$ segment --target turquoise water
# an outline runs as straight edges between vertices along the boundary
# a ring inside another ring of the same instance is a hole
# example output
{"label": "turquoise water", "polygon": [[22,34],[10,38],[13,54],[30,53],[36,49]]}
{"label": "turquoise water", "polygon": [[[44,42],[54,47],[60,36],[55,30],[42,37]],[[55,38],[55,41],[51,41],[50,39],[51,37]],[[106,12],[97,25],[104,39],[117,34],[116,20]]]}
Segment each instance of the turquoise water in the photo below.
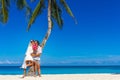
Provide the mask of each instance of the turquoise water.
{"label": "turquoise water", "polygon": [[[89,74],[100,73],[104,73],[119,74],[120,72],[120,66],[42,66],[41,69],[41,73],[44,74]],[[22,74],[23,72],[23,70],[18,66],[0,66],[0,76],[1,74],[3,75],[7,75]]]}

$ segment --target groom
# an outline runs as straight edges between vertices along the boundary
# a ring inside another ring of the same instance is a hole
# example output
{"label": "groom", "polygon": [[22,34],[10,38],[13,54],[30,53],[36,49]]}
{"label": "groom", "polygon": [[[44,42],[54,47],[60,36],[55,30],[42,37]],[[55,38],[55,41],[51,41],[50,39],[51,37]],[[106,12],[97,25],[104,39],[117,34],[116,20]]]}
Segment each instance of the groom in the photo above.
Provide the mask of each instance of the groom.
{"label": "groom", "polygon": [[34,67],[35,65],[35,70],[34,68],[35,71],[35,75],[37,70],[39,78],[41,76],[40,71],[40,56],[42,52],[42,47],[38,44],[40,44],[39,41],[35,40],[37,41],[35,41],[37,48],[36,54],[32,53],[31,55],[33,58],[33,60],[35,64]]}

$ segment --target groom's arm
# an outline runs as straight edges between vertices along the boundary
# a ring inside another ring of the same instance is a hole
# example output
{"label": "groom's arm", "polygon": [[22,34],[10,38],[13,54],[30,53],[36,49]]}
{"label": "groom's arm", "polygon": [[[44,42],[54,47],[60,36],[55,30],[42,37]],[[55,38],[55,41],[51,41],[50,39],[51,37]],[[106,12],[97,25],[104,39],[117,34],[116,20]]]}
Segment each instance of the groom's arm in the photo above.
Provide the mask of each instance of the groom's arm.
{"label": "groom's arm", "polygon": [[41,53],[37,53],[37,55],[36,53],[34,57],[40,57]]}
{"label": "groom's arm", "polygon": [[38,47],[38,51],[37,49],[38,53],[34,56],[36,57],[40,57],[40,56],[42,52],[42,47]]}
{"label": "groom's arm", "polygon": [[37,54],[31,53],[31,56],[34,57],[38,57],[42,54],[40,53],[35,53]]}
{"label": "groom's arm", "polygon": [[39,53],[34,54],[34,53],[30,55],[33,57],[40,57],[40,56],[42,52],[42,47],[39,47],[37,51]]}

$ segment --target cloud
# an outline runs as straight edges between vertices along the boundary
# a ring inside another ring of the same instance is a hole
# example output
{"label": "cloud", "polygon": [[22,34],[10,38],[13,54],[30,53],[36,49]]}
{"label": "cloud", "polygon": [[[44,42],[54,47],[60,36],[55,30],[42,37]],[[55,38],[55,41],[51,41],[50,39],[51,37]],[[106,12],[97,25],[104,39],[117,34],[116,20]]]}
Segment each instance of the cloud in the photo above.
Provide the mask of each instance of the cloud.
{"label": "cloud", "polygon": [[[120,56],[118,55],[113,55],[99,56],[88,56],[90,57],[86,56],[73,56],[59,57],[44,55],[42,55],[41,58],[40,62],[42,66],[43,65],[119,65],[120,63]],[[13,64],[17,64],[21,65],[23,61],[24,60],[12,58],[10,59],[0,59],[0,65],[4,64],[8,64],[12,65]]]}
{"label": "cloud", "polygon": [[3,60],[5,61],[0,61],[0,64],[20,64],[21,62],[20,61],[8,60]]}
{"label": "cloud", "polygon": [[42,57],[41,62],[42,64],[57,65],[119,65],[120,63],[120,56],[118,55],[107,55],[105,56],[91,56],[93,57],[89,56],[91,57],[86,56],[88,57],[84,56],[73,56],[59,57],[46,56]]}

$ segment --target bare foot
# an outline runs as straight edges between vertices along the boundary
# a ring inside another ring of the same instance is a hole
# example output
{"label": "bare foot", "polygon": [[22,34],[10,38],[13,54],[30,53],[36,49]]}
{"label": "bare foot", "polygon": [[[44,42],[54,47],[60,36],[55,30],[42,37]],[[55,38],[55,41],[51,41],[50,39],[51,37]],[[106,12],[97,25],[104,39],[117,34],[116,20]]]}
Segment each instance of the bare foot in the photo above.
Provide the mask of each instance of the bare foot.
{"label": "bare foot", "polygon": [[37,75],[34,75],[34,77],[37,77]]}
{"label": "bare foot", "polygon": [[42,77],[40,76],[42,75],[38,74],[39,77]]}
{"label": "bare foot", "polygon": [[24,75],[20,78],[25,78],[27,76],[25,75]]}

